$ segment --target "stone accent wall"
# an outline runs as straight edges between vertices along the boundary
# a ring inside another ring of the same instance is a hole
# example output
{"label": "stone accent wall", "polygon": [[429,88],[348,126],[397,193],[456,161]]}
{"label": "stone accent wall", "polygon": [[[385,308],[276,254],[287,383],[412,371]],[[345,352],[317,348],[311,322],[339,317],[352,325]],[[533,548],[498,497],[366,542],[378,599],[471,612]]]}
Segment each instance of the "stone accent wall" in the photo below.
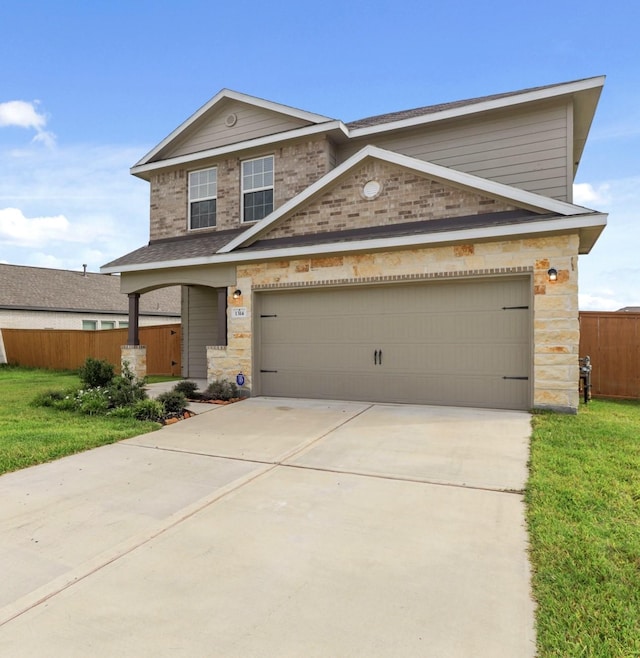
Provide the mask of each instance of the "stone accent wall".
{"label": "stone accent wall", "polygon": [[[342,178],[329,188],[316,200],[268,233],[265,237],[276,238],[366,227],[489,213],[501,211],[514,210],[514,206],[505,202],[438,182],[416,173],[372,158],[356,170]],[[382,187],[380,193],[371,200],[366,199],[362,192],[365,183],[372,180],[378,181]]]}
{"label": "stone accent wall", "polygon": [[[242,157],[221,158],[187,168],[183,167],[154,173],[150,181],[150,239],[154,240],[239,227],[241,223],[240,217],[241,193],[240,177],[242,160],[274,154],[274,203],[275,209],[298,194],[327,173],[335,160],[332,143],[322,136],[292,143],[271,150],[249,153]],[[216,228],[188,231],[188,172],[207,168],[217,166],[217,224]]]}
{"label": "stone accent wall", "polygon": [[[222,376],[233,379],[240,370],[245,375],[248,388],[252,387],[252,296],[247,292],[298,286],[335,285],[384,281],[395,282],[456,276],[505,275],[528,272],[532,275],[533,321],[533,406],[575,412],[578,406],[578,359],[579,335],[578,312],[578,235],[565,235],[554,237],[455,245],[373,253],[296,259],[237,266],[237,285],[229,289],[228,346],[208,348],[209,379]],[[231,308],[241,305],[247,309],[246,317],[238,319],[232,317]],[[550,283],[546,274],[550,266],[558,270],[558,280]],[[236,286],[245,293],[240,300],[233,300],[232,294]]]}
{"label": "stone accent wall", "polygon": [[124,366],[125,362],[127,362],[131,372],[135,374],[136,378],[141,379],[145,377],[147,373],[147,369],[146,346],[131,346],[127,345],[121,347],[121,366]]}

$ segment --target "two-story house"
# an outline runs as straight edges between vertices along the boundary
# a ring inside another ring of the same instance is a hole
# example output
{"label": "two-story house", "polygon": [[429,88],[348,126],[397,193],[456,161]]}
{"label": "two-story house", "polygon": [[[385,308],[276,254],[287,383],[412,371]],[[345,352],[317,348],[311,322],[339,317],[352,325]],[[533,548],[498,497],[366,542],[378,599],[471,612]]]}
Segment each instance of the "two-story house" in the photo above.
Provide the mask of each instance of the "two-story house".
{"label": "two-story house", "polygon": [[137,296],[158,287],[182,285],[184,377],[242,379],[254,395],[420,403],[520,409],[536,407],[576,411],[578,404],[578,256],[589,252],[606,224],[606,215],[572,204],[572,186],[604,81],[600,77],[381,115],[348,123],[224,89],[132,167],[133,174],[150,182],[150,243],[102,267],[103,273],[121,273],[122,290],[130,296],[130,343],[136,344]]}

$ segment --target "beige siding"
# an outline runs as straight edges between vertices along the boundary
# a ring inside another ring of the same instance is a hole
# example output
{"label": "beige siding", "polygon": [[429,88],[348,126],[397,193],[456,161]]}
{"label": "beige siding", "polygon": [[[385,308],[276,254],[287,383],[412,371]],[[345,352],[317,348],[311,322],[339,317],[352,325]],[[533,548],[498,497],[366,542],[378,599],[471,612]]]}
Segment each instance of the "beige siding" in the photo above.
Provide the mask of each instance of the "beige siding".
{"label": "beige siding", "polygon": [[[230,101],[217,109],[215,114],[203,121],[198,121],[175,143],[156,157],[156,160],[184,155],[206,150],[299,128],[310,124],[308,122],[278,113],[235,101]],[[236,123],[230,127],[225,124],[226,118],[232,114],[236,116]]]}
{"label": "beige siding", "polygon": [[218,341],[217,330],[217,289],[199,286],[184,286],[183,291],[183,377],[207,378],[206,346],[216,345]]}
{"label": "beige siding", "polygon": [[342,162],[369,142],[377,146],[516,187],[562,200],[570,199],[567,163],[570,152],[568,145],[568,112],[565,104],[544,104],[533,110],[502,112],[480,119],[451,121],[437,126],[398,132],[392,135],[366,137],[345,145],[338,155]]}

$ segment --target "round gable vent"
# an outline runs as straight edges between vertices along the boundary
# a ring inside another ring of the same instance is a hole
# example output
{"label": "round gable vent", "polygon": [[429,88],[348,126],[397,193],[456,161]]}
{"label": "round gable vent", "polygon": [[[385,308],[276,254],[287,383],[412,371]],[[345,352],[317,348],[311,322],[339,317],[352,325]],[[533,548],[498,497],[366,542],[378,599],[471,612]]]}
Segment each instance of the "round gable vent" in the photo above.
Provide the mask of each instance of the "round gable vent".
{"label": "round gable vent", "polygon": [[382,187],[380,183],[376,180],[370,180],[363,186],[362,190],[362,194],[365,199],[372,200],[376,198],[380,194]]}
{"label": "round gable vent", "polygon": [[232,113],[227,116],[225,120],[225,124],[227,127],[231,127],[235,125],[237,121],[237,115],[234,113]]}

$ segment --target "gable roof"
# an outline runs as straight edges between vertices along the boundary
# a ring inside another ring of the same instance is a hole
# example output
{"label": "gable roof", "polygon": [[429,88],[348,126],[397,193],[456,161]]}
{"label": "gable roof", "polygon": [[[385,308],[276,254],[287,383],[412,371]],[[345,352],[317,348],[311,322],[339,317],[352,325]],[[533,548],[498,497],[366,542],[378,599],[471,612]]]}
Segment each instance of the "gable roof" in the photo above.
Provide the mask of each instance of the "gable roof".
{"label": "gable roof", "polygon": [[237,248],[249,245],[297,211],[302,205],[320,194],[338,179],[357,167],[368,158],[373,158],[411,170],[430,178],[508,201],[522,208],[542,213],[552,213],[563,216],[582,215],[592,211],[576,205],[564,202],[500,183],[373,146],[366,146],[358,152],[262,220],[251,226],[219,249],[218,253],[228,253]]}
{"label": "gable roof", "polygon": [[[70,312],[86,312],[128,314],[128,299],[126,294],[120,292],[120,278],[103,274],[4,264],[0,264],[0,310],[28,310]],[[140,315],[180,317],[180,289],[175,287],[155,290],[140,296]]]}
{"label": "gable roof", "polygon": [[[222,90],[133,166],[130,173],[143,177],[148,171],[224,155],[232,152],[269,145],[288,139],[293,139],[320,133],[331,134],[332,138],[341,141],[363,137],[471,115],[564,96],[572,97],[574,106],[574,159],[576,164],[580,159],[605,79],[604,75],[574,81],[543,86],[446,103],[427,106],[369,117],[348,123],[275,103],[226,89]],[[203,150],[196,153],[163,159],[157,157],[168,145],[179,140],[182,134],[211,112],[226,99],[234,99],[265,109],[276,111],[309,122],[308,126],[246,140],[220,147]]]}
{"label": "gable roof", "polygon": [[[247,228],[210,232],[155,241],[103,266],[102,272],[122,272],[219,263],[246,262],[255,259],[290,257],[372,249],[396,248],[421,245],[425,246],[459,241],[512,238],[553,233],[576,232],[580,234],[580,253],[588,253],[606,224],[606,215],[586,208],[547,197],[373,146],[367,146],[260,221]],[[516,211],[414,222],[405,226],[314,234],[303,238],[269,239],[269,232],[326,191],[339,179],[346,176],[371,157],[401,167],[438,181],[503,200],[520,209]]]}
{"label": "gable roof", "polygon": [[267,110],[305,121],[313,125],[333,121],[327,117],[270,101],[227,89],[223,89],[186,120],[134,165],[134,169],[152,161],[159,153],[176,140],[186,131],[198,122],[215,111],[225,100],[234,100]]}

